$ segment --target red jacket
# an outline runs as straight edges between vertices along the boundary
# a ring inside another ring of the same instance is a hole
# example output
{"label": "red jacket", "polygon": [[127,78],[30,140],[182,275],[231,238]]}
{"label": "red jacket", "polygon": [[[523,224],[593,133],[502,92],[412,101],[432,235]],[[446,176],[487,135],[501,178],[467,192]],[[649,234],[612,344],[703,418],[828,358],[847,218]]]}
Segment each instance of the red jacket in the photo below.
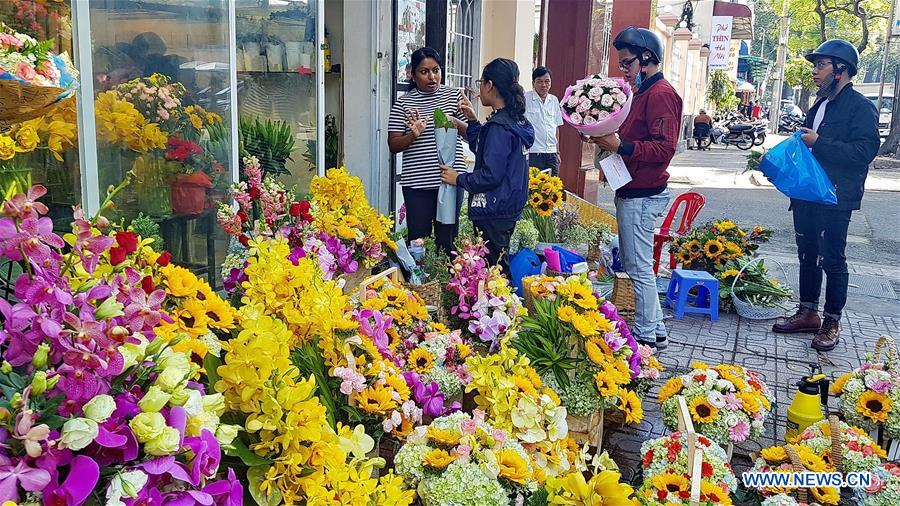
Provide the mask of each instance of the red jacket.
{"label": "red jacket", "polygon": [[660,72],[643,82],[639,90],[634,96],[629,115],[619,129],[619,135],[622,142],[618,152],[622,156],[633,180],[617,191],[617,196],[628,198],[652,196],[665,190],[669,175],[667,171],[668,166],[675,153],[681,129],[682,107],[682,100],[670,83],[663,78]]}

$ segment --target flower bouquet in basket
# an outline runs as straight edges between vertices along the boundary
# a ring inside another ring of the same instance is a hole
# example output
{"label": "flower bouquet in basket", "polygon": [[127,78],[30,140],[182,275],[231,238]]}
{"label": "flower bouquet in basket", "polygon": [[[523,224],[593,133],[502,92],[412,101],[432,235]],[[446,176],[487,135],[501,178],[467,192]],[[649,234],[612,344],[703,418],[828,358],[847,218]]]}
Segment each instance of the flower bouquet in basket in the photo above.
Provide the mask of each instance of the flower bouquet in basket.
{"label": "flower bouquet in basket", "polygon": [[900,465],[889,462],[873,469],[872,473],[870,486],[863,488],[855,489],[855,498],[859,506],[892,506],[900,502]]}
{"label": "flower bouquet in basket", "polygon": [[[637,344],[611,303],[598,301],[584,275],[563,278],[540,276],[523,279],[523,286],[531,311],[523,318],[520,331],[511,344],[528,358],[546,383],[558,393],[569,414],[570,432],[577,441],[599,446],[602,438],[603,416],[607,411],[621,416],[625,423],[639,423],[644,419],[640,393],[645,391],[661,366],[649,350],[645,350],[643,358]],[[649,367],[645,370],[641,367],[644,362]]]}
{"label": "flower bouquet in basket", "polygon": [[578,81],[567,88],[561,101],[562,116],[565,122],[582,134],[591,137],[605,136],[616,132],[629,114],[632,101],[632,91],[627,82],[621,79],[605,78],[597,74]]}
{"label": "flower bouquet in basket", "polygon": [[[237,433],[236,427],[220,423],[226,409],[223,395],[206,390],[201,383],[205,377],[188,354],[174,349],[178,337],[170,341],[157,332],[161,325],[172,322],[178,307],[175,282],[159,272],[168,263],[165,257],[144,246],[136,233],[116,229],[101,215],[89,219],[79,207],[75,209],[70,235],[56,236],[46,205],[36,200],[47,191],[38,186],[3,203],[0,224],[0,253],[5,259],[22,262],[25,270],[15,282],[14,304],[0,299],[0,357],[0,438],[4,446],[0,459],[0,496],[4,501],[52,504],[121,504],[123,500],[153,504],[188,502],[241,505],[242,489],[233,472],[220,466],[223,451],[231,447]],[[113,197],[124,188],[128,180],[109,193],[100,209],[109,210]]]}
{"label": "flower bouquet in basket", "polygon": [[0,125],[6,125],[39,117],[47,112],[49,107],[70,93],[77,84],[75,80],[76,73],[65,55],[61,56],[52,53],[53,41],[39,42],[30,36],[16,31],[0,21],[0,104],[4,104],[0,112]]}
{"label": "flower bouquet in basket", "polygon": [[523,217],[533,225],[537,232],[537,241],[544,243],[559,243],[552,218],[555,209],[564,202],[563,182],[560,178],[541,171],[535,167],[531,167],[529,181],[529,197],[528,204],[523,211]]}
{"label": "flower bouquet in basket", "polygon": [[[754,456],[754,464],[750,472],[761,473],[832,472],[836,470],[834,466],[808,447],[800,445],[786,445],[764,448],[759,454]],[[776,487],[762,488],[758,490],[764,499],[762,503],[775,506],[780,505],[793,505],[806,504],[809,499],[825,505],[838,505],[840,500],[840,492],[837,488],[821,486],[808,489],[802,489],[791,487]]]}
{"label": "flower bouquet in basket", "polygon": [[[891,341],[888,345],[889,353],[888,359],[881,361],[880,352],[885,338],[881,338],[877,347],[876,355],[867,354],[865,363],[860,367],[839,377],[831,386],[830,391],[832,395],[839,396],[841,413],[849,423],[869,431],[875,439],[887,445],[886,440],[900,440],[900,384],[900,378],[896,369],[899,365]],[[879,437],[879,431],[883,431],[883,437]]]}
{"label": "flower bouquet in basket", "polygon": [[772,409],[774,395],[756,373],[736,365],[726,364],[711,367],[695,361],[689,373],[673,377],[659,389],[658,398],[663,411],[663,421],[670,430],[675,430],[678,424],[678,396],[684,397],[697,432],[725,446],[762,436],[765,421]]}
{"label": "flower bouquet in basket", "polygon": [[729,219],[712,221],[702,226],[694,227],[688,235],[675,238],[670,249],[670,254],[675,255],[684,269],[699,270],[704,270],[714,275],[717,275],[717,266],[723,265],[730,260],[747,258],[753,255],[761,243],[768,241],[772,231],[761,227],[755,227],[749,234]]}
{"label": "flower bouquet in basket", "polygon": [[525,497],[537,488],[535,477],[536,469],[526,451],[518,441],[504,430],[495,428],[485,421],[484,413],[476,411],[474,416],[461,412],[434,420],[430,425],[416,428],[394,459],[396,472],[411,486],[416,488],[420,500],[427,506],[453,505],[464,504],[475,506],[503,506],[523,503]]}
{"label": "flower bouquet in basket", "polygon": [[[676,432],[666,436],[644,442],[641,448],[643,475],[643,483],[636,495],[642,504],[655,506],[667,505],[690,504],[691,482],[688,466],[688,434],[684,432]],[[696,436],[696,448],[702,452],[699,505],[732,505],[731,495],[737,489],[738,483],[729,463],[727,454],[719,445],[703,436]]]}
{"label": "flower bouquet in basket", "polygon": [[842,472],[866,472],[879,465],[886,456],[886,452],[862,429],[849,425],[833,416],[829,419],[824,420],[808,427],[799,437],[798,445],[810,449],[826,462]]}

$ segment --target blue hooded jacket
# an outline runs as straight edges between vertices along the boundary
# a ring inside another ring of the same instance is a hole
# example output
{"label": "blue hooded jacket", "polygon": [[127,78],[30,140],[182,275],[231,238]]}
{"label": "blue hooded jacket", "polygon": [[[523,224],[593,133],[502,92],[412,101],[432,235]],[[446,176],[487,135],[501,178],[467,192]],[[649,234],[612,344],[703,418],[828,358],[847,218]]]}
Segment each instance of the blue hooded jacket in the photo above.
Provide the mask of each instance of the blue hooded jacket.
{"label": "blue hooded jacket", "polygon": [[533,126],[526,120],[517,120],[505,109],[501,109],[488,118],[484,125],[474,120],[468,123],[467,137],[470,148],[476,155],[474,172],[466,174],[460,174],[457,179],[457,185],[469,193],[468,215],[472,221],[495,220],[518,220],[527,201],[528,195],[529,169],[527,152],[534,142],[535,136]]}

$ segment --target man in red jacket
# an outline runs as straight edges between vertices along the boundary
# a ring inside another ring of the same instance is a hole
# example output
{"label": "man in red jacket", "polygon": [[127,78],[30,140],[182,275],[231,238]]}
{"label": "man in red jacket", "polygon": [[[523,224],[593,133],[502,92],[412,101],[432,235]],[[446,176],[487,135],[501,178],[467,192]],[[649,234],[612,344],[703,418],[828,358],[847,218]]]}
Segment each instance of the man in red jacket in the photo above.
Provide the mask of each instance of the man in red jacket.
{"label": "man in red jacket", "polygon": [[618,53],[620,68],[631,85],[636,90],[630,112],[618,133],[590,139],[601,149],[621,155],[633,180],[616,191],[615,201],[620,253],[624,268],[634,282],[636,301],[635,334],[640,342],[661,349],[666,347],[667,333],[659,300],[653,268],[653,250],[654,232],[657,220],[665,211],[669,201],[667,168],[675,152],[681,126],[682,100],[674,89],[664,78],[659,67],[663,57],[663,43],[652,31],[642,28],[629,27],[617,35],[613,43]]}

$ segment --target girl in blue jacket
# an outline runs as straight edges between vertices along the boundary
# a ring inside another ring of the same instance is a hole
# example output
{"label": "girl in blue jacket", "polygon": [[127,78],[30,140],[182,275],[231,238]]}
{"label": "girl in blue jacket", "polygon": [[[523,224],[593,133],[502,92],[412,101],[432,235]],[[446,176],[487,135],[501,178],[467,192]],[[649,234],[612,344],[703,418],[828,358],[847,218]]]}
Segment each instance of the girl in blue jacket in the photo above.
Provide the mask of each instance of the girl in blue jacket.
{"label": "girl in blue jacket", "polygon": [[500,264],[505,273],[509,273],[506,256],[513,231],[527,201],[529,173],[527,153],[534,140],[534,128],[525,118],[525,103],[524,90],[518,82],[519,72],[517,64],[509,59],[497,58],[485,67],[479,81],[479,96],[483,105],[491,107],[493,112],[483,125],[479,122],[469,102],[461,99],[459,107],[468,120],[467,140],[476,157],[474,171],[470,173],[458,173],[449,166],[442,166],[442,181],[456,185],[469,193],[468,214],[476,230],[485,239],[488,250],[487,260],[492,265]]}

